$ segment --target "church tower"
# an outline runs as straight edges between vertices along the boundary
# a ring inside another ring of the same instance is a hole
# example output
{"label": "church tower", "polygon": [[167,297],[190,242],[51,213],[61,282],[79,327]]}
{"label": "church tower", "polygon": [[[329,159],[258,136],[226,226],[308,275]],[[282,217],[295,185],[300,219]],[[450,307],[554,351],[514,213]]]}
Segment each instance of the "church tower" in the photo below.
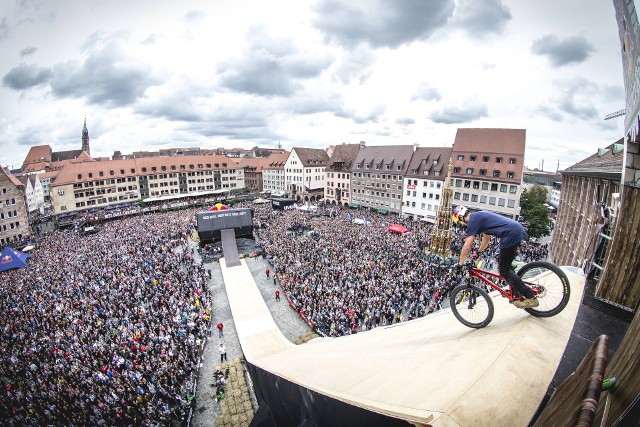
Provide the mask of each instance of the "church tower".
{"label": "church tower", "polygon": [[431,253],[446,259],[450,254],[450,247],[454,234],[452,227],[452,206],[453,190],[451,187],[451,159],[449,162],[447,175],[442,193],[441,202],[437,214],[431,238],[431,244],[430,249]]}
{"label": "church tower", "polygon": [[86,124],[86,119],[85,117],[82,133],[82,151],[84,151],[88,154],[90,155],[89,135],[88,132]]}

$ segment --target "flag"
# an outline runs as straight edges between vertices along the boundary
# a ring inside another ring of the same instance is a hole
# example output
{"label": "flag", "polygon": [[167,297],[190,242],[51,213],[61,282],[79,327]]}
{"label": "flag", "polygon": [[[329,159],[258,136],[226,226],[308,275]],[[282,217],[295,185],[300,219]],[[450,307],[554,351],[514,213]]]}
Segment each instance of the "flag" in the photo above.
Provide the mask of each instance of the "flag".
{"label": "flag", "polygon": [[364,226],[368,226],[368,223],[366,218],[364,214],[363,214],[362,218],[364,222]]}
{"label": "flag", "polygon": [[352,213],[348,212],[347,213],[349,220],[350,223],[353,223],[353,219],[351,214]]}

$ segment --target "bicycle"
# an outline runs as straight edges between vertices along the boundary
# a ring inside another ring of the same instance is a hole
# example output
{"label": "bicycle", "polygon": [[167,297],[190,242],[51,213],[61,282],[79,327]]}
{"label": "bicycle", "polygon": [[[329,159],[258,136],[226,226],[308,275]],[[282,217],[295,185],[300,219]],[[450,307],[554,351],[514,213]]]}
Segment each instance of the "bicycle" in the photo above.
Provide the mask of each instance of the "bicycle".
{"label": "bicycle", "polygon": [[[507,284],[503,277],[497,273],[481,269],[481,261],[477,266],[471,266],[465,278],[466,282],[455,287],[451,293],[449,298],[451,310],[456,318],[464,325],[473,328],[481,328],[487,326],[494,317],[494,306],[491,298],[485,289],[496,291],[511,303],[524,297],[516,294],[511,286]],[[561,312],[569,302],[570,292],[569,280],[564,272],[552,263],[544,261],[536,261],[524,265],[517,272],[527,286],[531,287],[535,295],[539,300],[539,306],[534,308],[524,308],[528,313],[537,317],[551,317]]]}

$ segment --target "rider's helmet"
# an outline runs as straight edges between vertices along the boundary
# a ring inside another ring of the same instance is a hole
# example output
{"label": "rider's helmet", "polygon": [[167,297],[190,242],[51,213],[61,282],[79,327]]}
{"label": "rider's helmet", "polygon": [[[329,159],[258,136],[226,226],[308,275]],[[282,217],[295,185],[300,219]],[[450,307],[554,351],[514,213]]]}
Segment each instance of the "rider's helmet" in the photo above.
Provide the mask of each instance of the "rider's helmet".
{"label": "rider's helmet", "polygon": [[468,210],[466,207],[462,206],[457,206],[454,210],[452,216],[452,221],[457,224],[459,220],[463,219],[466,214],[467,214]]}

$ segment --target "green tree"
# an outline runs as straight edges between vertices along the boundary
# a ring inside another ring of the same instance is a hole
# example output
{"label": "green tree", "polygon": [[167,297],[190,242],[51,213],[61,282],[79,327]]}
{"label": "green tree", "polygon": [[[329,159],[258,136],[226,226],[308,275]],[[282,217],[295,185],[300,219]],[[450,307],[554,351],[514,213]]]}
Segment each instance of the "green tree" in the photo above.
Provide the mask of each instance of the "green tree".
{"label": "green tree", "polygon": [[520,202],[521,210],[521,215],[529,225],[528,232],[530,237],[538,238],[550,234],[550,220],[547,209],[545,205],[547,197],[547,189],[543,186],[539,185],[535,185],[529,189],[525,189],[522,194]]}

